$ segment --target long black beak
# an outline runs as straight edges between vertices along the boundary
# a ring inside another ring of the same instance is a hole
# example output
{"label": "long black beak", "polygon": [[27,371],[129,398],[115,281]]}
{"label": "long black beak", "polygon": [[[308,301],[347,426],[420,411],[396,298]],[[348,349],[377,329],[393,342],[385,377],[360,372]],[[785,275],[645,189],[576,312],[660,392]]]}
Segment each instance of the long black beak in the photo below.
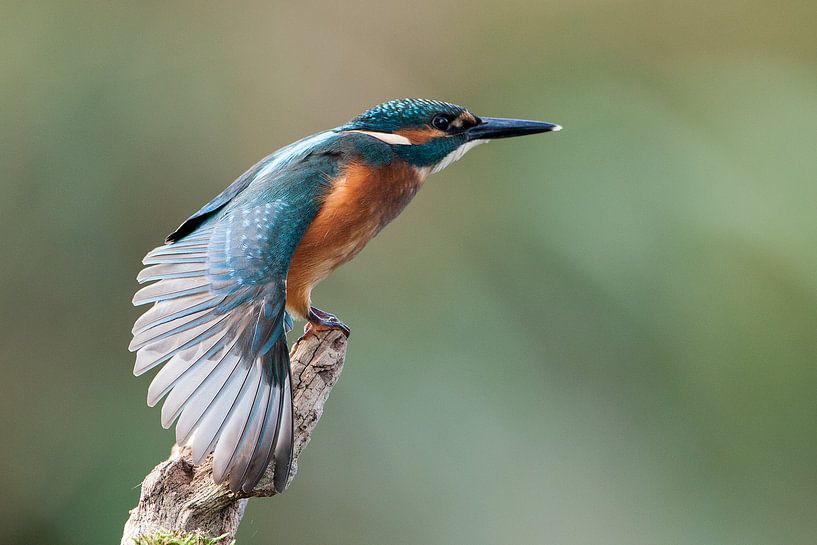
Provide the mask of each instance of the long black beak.
{"label": "long black beak", "polygon": [[468,140],[475,140],[504,138],[534,134],[546,132],[553,132],[561,130],[563,128],[556,124],[545,122],[513,119],[482,117],[480,123],[472,127],[466,131]]}

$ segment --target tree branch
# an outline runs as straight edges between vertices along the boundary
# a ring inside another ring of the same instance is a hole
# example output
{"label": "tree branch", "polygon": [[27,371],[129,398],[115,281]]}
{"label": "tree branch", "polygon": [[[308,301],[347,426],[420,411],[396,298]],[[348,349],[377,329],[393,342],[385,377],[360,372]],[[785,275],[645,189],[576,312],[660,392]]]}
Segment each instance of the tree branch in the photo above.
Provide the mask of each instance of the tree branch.
{"label": "tree branch", "polygon": [[[231,493],[225,484],[217,485],[212,481],[212,456],[208,457],[200,466],[191,464],[189,449],[174,445],[169,459],[156,466],[143,481],[138,505],[131,511],[124,530],[121,545],[133,545],[137,536],[151,536],[162,530],[196,533],[211,539],[226,535],[219,543],[229,543],[235,536],[249,497],[273,496],[272,471],[268,468],[257,487],[249,494]],[[297,471],[297,459],[310,440],[331,391],[342,371],[347,345],[346,337],[338,330],[329,330],[307,334],[296,342],[290,353],[292,375],[294,437],[294,455],[290,483]]]}

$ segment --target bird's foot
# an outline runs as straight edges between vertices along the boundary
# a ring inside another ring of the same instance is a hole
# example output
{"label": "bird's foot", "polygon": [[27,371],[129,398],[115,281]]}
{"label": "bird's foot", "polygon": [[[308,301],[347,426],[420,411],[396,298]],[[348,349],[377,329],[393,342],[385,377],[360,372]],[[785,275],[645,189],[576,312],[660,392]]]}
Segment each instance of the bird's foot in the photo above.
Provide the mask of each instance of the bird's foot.
{"label": "bird's foot", "polygon": [[332,314],[321,310],[315,307],[310,307],[307,319],[308,321],[304,329],[304,333],[307,334],[313,331],[330,330],[336,329],[342,331],[347,338],[350,336],[350,328],[336,317]]}

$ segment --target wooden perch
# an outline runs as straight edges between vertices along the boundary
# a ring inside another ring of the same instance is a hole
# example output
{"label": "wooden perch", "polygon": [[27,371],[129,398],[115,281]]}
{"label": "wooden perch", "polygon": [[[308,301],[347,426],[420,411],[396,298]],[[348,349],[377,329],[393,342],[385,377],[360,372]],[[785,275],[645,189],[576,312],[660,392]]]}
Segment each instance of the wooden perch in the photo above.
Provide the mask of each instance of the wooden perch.
{"label": "wooden perch", "polygon": [[[207,538],[225,537],[218,542],[229,544],[235,536],[249,497],[273,496],[272,473],[269,468],[256,488],[249,494],[231,493],[225,484],[217,485],[211,480],[212,456],[208,457],[202,465],[193,466],[188,449],[174,445],[169,459],[156,466],[143,481],[138,505],[132,510],[125,526],[121,545],[134,545],[140,536],[153,536],[162,530],[183,533],[195,533]],[[294,455],[290,483],[297,471],[297,459],[309,441],[331,391],[338,379],[343,367],[347,344],[346,336],[338,330],[311,332],[298,340],[291,350],[294,432]],[[162,541],[145,541],[150,544]]]}

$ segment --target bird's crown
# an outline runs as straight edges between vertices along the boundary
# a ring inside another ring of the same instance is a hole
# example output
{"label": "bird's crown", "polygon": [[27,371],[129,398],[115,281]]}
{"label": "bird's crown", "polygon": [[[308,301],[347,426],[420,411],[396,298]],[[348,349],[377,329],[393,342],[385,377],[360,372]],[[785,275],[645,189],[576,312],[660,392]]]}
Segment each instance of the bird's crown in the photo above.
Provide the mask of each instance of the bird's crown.
{"label": "bird's crown", "polygon": [[399,129],[410,128],[419,128],[427,126],[433,126],[435,118],[439,116],[444,117],[449,120],[457,118],[468,110],[460,106],[442,101],[414,98],[392,100],[380,104],[362,113],[349,122],[346,127],[355,129],[391,132]]}

